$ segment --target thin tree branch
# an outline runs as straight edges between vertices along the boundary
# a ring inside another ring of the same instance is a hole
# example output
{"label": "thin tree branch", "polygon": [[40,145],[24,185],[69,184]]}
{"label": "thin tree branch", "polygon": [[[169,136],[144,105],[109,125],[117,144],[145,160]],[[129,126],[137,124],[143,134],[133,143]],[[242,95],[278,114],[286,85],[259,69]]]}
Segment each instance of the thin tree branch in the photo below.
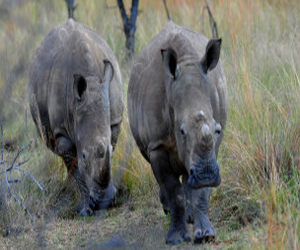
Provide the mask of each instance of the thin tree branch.
{"label": "thin tree branch", "polygon": [[168,8],[166,0],[163,0],[165,9],[167,16],[168,20],[170,21],[171,19]]}
{"label": "thin tree branch", "polygon": [[43,191],[45,189],[40,185],[42,184],[38,184],[40,183],[32,176],[30,172],[22,168],[16,167],[12,168],[15,169],[19,171],[23,172],[29,176],[37,185],[40,189],[41,190]]}
{"label": "thin tree branch", "polygon": [[203,15],[204,17],[204,12],[206,8],[209,16],[209,19],[212,35],[213,38],[217,38],[219,37],[218,33],[217,24],[214,18],[213,17],[213,16],[209,7],[208,1],[206,0],[206,5],[203,10]]}
{"label": "thin tree branch", "polygon": [[7,176],[7,171],[5,171],[5,178],[8,189],[9,194],[13,197],[18,204],[24,209],[25,213],[29,215],[30,219],[33,220],[33,217],[28,209],[19,198],[15,195],[10,186]]}
{"label": "thin tree branch", "polygon": [[128,18],[126,12],[125,7],[122,0],[117,0],[118,6],[120,11],[123,24],[123,28],[126,35],[127,26],[128,24]]}
{"label": "thin tree branch", "polygon": [[26,144],[27,134],[27,128],[28,130],[27,125],[27,116],[28,118],[27,113],[27,107],[25,110],[25,128],[24,139],[23,146],[27,145]]}
{"label": "thin tree branch", "polygon": [[18,179],[14,180],[10,180],[7,182],[12,183],[20,183],[22,181]]}
{"label": "thin tree branch", "polygon": [[[15,168],[20,166],[28,162],[29,160],[29,158],[25,160],[9,167],[10,168],[6,169],[6,171],[10,171]],[[8,162],[5,161],[3,162],[1,162],[1,164],[5,164]],[[1,173],[0,171],[0,175],[4,173],[5,170],[4,169]]]}
{"label": "thin tree branch", "polygon": [[15,164],[16,161],[20,154],[33,143],[32,142],[31,140],[27,145],[23,145],[21,149],[17,152],[17,154],[14,159],[9,169],[9,171],[12,169]]}
{"label": "thin tree branch", "polygon": [[2,124],[0,125],[1,129],[1,162],[4,162],[3,155],[4,157],[4,152],[3,137],[4,137],[3,134],[3,125]]}

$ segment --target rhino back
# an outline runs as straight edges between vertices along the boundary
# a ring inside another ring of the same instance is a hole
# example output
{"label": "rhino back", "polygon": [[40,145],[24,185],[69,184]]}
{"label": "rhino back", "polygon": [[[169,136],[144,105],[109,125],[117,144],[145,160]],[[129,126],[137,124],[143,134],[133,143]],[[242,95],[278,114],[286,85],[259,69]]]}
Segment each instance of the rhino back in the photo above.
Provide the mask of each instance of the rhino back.
{"label": "rhino back", "polygon": [[113,64],[115,75],[110,85],[111,115],[111,123],[117,123],[121,121],[123,109],[123,94],[121,74],[117,62],[113,53],[105,41],[99,37],[96,33],[85,26],[70,19],[69,20],[52,30],[47,36],[38,48],[31,66],[28,87],[29,97],[32,114],[36,123],[38,123],[37,118],[40,118],[41,124],[46,141],[47,145],[54,151],[54,137],[53,133],[55,129],[59,129],[66,133],[74,142],[73,128],[74,130],[73,117],[73,103],[72,99],[73,93],[73,78],[74,74],[79,74],[85,76],[96,76],[101,80],[103,79],[104,59],[108,60]]}
{"label": "rhino back", "polygon": [[[167,148],[174,147],[173,127],[167,102],[167,91],[166,84],[164,80],[164,74],[161,56],[161,49],[171,47],[177,52],[179,64],[188,64],[192,61],[200,61],[204,54],[208,39],[204,36],[191,30],[177,25],[170,21],[139,55],[133,67],[129,83],[128,92],[128,111],[130,124],[133,136],[137,144],[145,158],[149,160],[149,152],[156,147],[162,146]],[[209,73],[208,80],[211,86],[211,99],[215,120],[219,122],[223,121],[222,128],[224,131],[227,111],[227,104],[226,81],[224,73],[222,69],[221,62],[219,62],[216,68]]]}

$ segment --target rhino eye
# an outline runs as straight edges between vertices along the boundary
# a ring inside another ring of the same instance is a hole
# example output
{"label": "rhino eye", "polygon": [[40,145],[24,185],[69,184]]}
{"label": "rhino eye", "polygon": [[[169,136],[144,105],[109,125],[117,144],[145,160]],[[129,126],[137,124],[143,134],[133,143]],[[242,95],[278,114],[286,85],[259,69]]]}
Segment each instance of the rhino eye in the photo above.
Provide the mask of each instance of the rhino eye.
{"label": "rhino eye", "polygon": [[85,163],[87,159],[87,155],[85,151],[85,149],[82,153],[82,158]]}
{"label": "rhino eye", "polygon": [[186,134],[186,129],[184,124],[183,123],[180,129],[181,135],[185,136]]}

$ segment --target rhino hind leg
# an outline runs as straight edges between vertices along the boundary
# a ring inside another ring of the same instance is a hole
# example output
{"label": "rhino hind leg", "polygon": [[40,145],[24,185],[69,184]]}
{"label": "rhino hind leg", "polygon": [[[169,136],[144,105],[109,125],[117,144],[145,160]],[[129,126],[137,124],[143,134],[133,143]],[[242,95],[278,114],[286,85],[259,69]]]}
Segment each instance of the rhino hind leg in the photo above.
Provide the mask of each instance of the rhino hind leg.
{"label": "rhino hind leg", "polygon": [[69,173],[71,173],[71,178],[74,178],[76,183],[77,183],[80,193],[81,198],[80,199],[80,203],[77,208],[77,213],[78,213],[83,216],[90,216],[94,213],[93,212],[89,205],[89,192],[84,180],[82,178],[79,172],[77,164],[76,151],[75,147],[74,146],[70,140],[64,137],[59,137],[56,141],[56,153],[63,158],[64,162],[67,167]]}
{"label": "rhino hind leg", "polygon": [[192,194],[193,213],[194,221],[193,232],[194,230],[194,243],[199,244],[209,242],[214,242],[216,235],[215,230],[213,229],[211,224],[209,220],[208,213],[209,201],[211,192],[211,188],[200,188],[202,189],[195,190],[191,190]]}
{"label": "rhino hind leg", "polygon": [[171,227],[167,235],[166,240],[166,244],[180,244],[183,240],[187,242],[192,240],[190,234],[185,218],[185,210],[184,195],[183,188],[179,180],[179,176],[177,176],[173,173],[171,165],[169,159],[168,153],[163,150],[155,150],[150,153],[150,161],[153,172],[160,187],[160,191],[166,202],[169,208],[171,217]]}

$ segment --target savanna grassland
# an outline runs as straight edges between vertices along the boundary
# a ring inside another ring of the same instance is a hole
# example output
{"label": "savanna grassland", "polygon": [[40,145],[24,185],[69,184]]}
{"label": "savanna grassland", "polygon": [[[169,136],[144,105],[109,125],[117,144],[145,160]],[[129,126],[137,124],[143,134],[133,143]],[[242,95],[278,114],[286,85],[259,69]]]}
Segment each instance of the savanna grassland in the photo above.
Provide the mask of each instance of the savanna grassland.
{"label": "savanna grassland", "polygon": [[[238,0],[209,1],[222,41],[221,57],[228,83],[228,117],[226,131],[219,155],[223,184],[213,190],[210,207],[210,217],[218,235],[215,243],[201,247],[206,249],[300,249],[300,36],[300,2],[296,0],[243,1]],[[26,1],[0,1],[0,116],[4,131],[4,158],[11,163],[23,144],[33,142],[18,158],[18,162],[30,158],[22,167],[30,172],[45,189],[40,190],[32,179],[16,172],[12,174],[22,182],[12,184],[17,195],[30,212],[31,216],[12,198],[7,193],[2,164],[0,167],[0,249],[34,249],[38,248],[59,249],[81,248],[100,249],[113,246],[131,249],[145,248],[149,249],[168,248],[164,243],[170,221],[164,214],[158,198],[158,188],[150,167],[136,148],[129,129],[126,109],[121,132],[113,161],[114,182],[119,189],[118,206],[88,218],[74,216],[73,212],[79,195],[74,184],[70,182],[62,160],[51,153],[39,138],[30,115],[26,92],[29,65],[35,50],[46,35],[56,26],[65,21],[68,15],[64,1],[53,0],[45,1],[30,0]],[[125,40],[120,15],[115,1],[78,0],[75,18],[93,29],[108,42],[118,59],[122,73],[125,99],[132,63],[125,60]],[[167,22],[163,1],[142,0],[140,4],[135,43],[135,57]],[[174,22],[212,37],[207,13],[201,15],[206,1],[188,0],[167,0],[171,17]],[[200,247],[185,243],[172,249],[197,249]],[[128,10],[132,1],[124,0]]]}

